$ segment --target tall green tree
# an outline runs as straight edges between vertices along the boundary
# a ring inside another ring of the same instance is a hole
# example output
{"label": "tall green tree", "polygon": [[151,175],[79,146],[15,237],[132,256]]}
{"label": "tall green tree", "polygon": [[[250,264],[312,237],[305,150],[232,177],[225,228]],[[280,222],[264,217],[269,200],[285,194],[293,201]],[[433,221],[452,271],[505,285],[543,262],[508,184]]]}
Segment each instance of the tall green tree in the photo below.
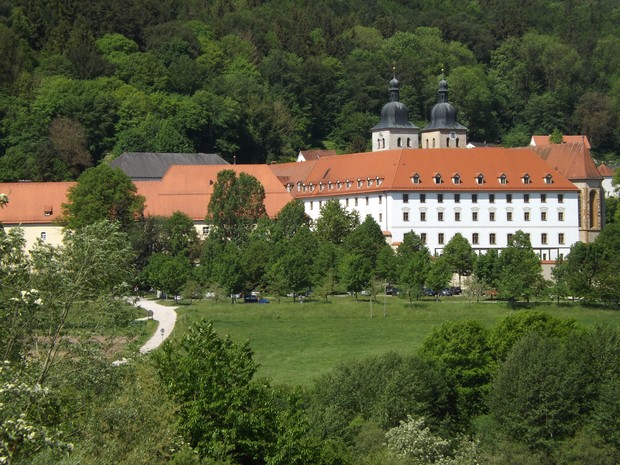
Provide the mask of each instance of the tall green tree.
{"label": "tall green tree", "polygon": [[359,225],[359,217],[357,212],[347,212],[338,199],[331,199],[326,201],[321,210],[319,218],[316,221],[316,233],[318,238],[324,240],[337,244],[342,244],[347,236]]}
{"label": "tall green tree", "polygon": [[423,292],[423,288],[430,268],[431,259],[429,250],[418,235],[413,232],[405,234],[402,243],[398,246],[397,253],[397,262],[399,273],[399,283],[411,302],[414,298],[419,299]]}
{"label": "tall green tree", "polygon": [[129,177],[119,169],[110,167],[106,162],[87,170],[81,175],[76,184],[68,189],[67,197],[68,203],[62,205],[62,224],[69,229],[78,229],[90,224],[105,220],[117,221],[124,230],[128,230],[134,221],[142,217],[144,206],[144,197],[137,194],[137,189]]}
{"label": "tall green tree", "polygon": [[530,297],[540,291],[542,283],[542,269],[539,258],[534,252],[527,236],[524,232],[519,230],[514,234],[512,239],[508,246],[501,253],[499,260],[499,272],[498,285],[501,295],[513,304],[517,301],[523,298],[528,302]]}
{"label": "tall green tree", "polygon": [[265,194],[263,186],[255,177],[242,172],[238,176],[234,170],[224,170],[219,172],[216,180],[208,207],[207,219],[214,227],[214,235],[223,239],[239,241],[244,241],[254,225],[258,222],[259,218],[266,216],[266,212],[264,204]]}
{"label": "tall green tree", "polygon": [[476,256],[470,244],[460,233],[456,233],[445,246],[443,250],[443,255],[450,267],[453,273],[457,273],[459,276],[459,286],[461,283],[461,276],[468,276],[473,272]]}

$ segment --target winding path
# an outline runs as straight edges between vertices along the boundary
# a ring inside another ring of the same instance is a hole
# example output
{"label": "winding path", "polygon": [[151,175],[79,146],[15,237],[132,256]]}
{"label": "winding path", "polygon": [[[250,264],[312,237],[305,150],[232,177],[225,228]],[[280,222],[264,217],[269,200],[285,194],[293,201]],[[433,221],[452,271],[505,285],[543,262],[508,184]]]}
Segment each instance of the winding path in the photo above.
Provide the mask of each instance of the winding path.
{"label": "winding path", "polygon": [[145,354],[155,349],[161,345],[165,339],[169,337],[171,334],[175,324],[177,315],[175,311],[177,307],[163,306],[152,300],[138,299],[135,304],[136,306],[148,311],[153,311],[153,319],[159,322],[157,329],[154,334],[140,349],[140,353]]}

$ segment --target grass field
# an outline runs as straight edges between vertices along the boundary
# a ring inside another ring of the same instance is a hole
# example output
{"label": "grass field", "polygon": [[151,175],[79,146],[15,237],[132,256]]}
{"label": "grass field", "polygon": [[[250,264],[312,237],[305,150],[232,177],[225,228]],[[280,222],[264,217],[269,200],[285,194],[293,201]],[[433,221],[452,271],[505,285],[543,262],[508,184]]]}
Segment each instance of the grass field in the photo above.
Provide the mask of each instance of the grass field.
{"label": "grass field", "polygon": [[[341,361],[380,354],[390,350],[405,354],[414,353],[432,328],[448,321],[473,319],[490,328],[511,312],[506,304],[497,302],[469,303],[462,297],[444,298],[441,302],[426,301],[411,303],[389,295],[385,300],[385,316],[382,296],[372,306],[372,319],[370,302],[366,300],[356,302],[349,296],[332,298],[329,304],[309,300],[302,304],[286,299],[280,303],[260,304],[216,304],[206,301],[180,306],[174,336],[179,338],[193,322],[202,318],[211,320],[220,335],[230,335],[235,342],[242,343],[248,339],[255,354],[255,361],[260,364],[258,375],[270,378],[276,384],[307,385]],[[538,304],[531,308],[545,311],[559,318],[574,318],[581,324],[592,327],[602,322],[620,326],[620,311],[571,305]]]}

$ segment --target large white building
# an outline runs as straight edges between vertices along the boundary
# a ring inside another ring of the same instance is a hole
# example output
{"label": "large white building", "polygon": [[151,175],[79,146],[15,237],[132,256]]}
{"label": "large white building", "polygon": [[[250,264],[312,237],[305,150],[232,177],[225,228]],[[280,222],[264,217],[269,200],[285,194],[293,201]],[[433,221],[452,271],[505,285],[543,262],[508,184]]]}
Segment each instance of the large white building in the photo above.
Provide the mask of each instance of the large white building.
{"label": "large white building", "polygon": [[[287,202],[296,199],[303,203],[307,214],[316,221],[323,206],[329,199],[337,199],[345,209],[358,212],[361,219],[370,214],[381,227],[388,242],[395,246],[402,241],[405,233],[413,231],[423,238],[432,252],[439,253],[456,233],[461,233],[479,252],[506,247],[512,234],[518,230],[524,231],[543,262],[551,262],[568,253],[571,245],[578,241],[591,242],[604,225],[602,179],[584,142],[508,149],[496,147],[467,148],[466,128],[456,122],[456,110],[448,101],[447,84],[443,77],[440,83],[438,102],[431,112],[431,122],[421,131],[408,120],[408,110],[399,100],[399,83],[394,77],[390,82],[390,100],[383,106],[380,123],[371,129],[373,151],[343,155],[299,156],[300,162],[264,165],[213,165],[211,159],[192,165],[185,154],[182,164],[176,164],[173,157],[167,156],[165,166],[159,157],[140,156],[144,163],[153,158],[160,170],[154,178],[131,172],[139,193],[146,198],[145,215],[169,216],[179,209],[193,219],[198,231],[205,235],[208,231],[205,216],[217,173],[225,168],[254,175],[265,187],[267,213],[274,217]],[[9,194],[10,204],[0,211],[0,222],[7,227],[23,226],[30,247],[37,238],[57,244],[61,238],[61,228],[55,224],[66,198],[66,190],[73,183],[0,183],[0,192]]]}

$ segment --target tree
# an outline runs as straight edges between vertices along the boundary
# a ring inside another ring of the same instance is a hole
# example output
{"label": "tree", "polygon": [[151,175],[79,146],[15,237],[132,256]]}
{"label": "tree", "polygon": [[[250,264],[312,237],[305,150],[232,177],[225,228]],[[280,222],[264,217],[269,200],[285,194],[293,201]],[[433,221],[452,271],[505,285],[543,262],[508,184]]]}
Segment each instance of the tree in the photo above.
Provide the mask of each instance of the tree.
{"label": "tree", "polygon": [[454,387],[454,399],[453,412],[456,421],[467,423],[471,418],[485,412],[485,398],[488,391],[495,366],[488,340],[489,332],[476,321],[468,321],[445,323],[438,328],[433,329],[424,341],[420,353],[423,356],[432,358],[444,366],[450,380]]}
{"label": "tree", "polygon": [[191,264],[188,258],[182,255],[173,256],[166,254],[153,254],[144,270],[147,281],[154,288],[162,291],[169,295],[173,295],[176,302],[177,296],[181,291],[189,280],[191,268]]}
{"label": "tree", "polygon": [[443,255],[450,267],[453,273],[458,273],[459,277],[459,287],[461,284],[461,276],[469,276],[473,271],[476,258],[475,253],[469,243],[460,233],[456,233],[445,246],[443,250]]}
{"label": "tree", "polygon": [[524,298],[529,301],[530,296],[534,294],[540,289],[542,282],[542,270],[539,258],[535,254],[525,233],[519,230],[514,235],[507,248],[502,251],[499,260],[499,270],[498,285],[501,295],[508,300],[514,306],[517,300]]}
{"label": "tree", "polygon": [[498,426],[514,440],[528,444],[531,449],[550,452],[558,442],[573,435],[579,427],[579,420],[587,399],[589,379],[583,350],[575,344],[563,344],[556,339],[531,333],[517,342],[500,368],[493,382],[489,400],[490,412],[497,421]]}
{"label": "tree", "polygon": [[422,295],[423,289],[430,267],[430,253],[418,235],[413,232],[405,234],[402,243],[398,246],[397,253],[397,261],[399,273],[399,282],[404,288],[405,293],[409,296],[410,303],[414,298],[418,299]]}
{"label": "tree", "polygon": [[498,286],[498,281],[500,270],[499,255],[497,250],[493,249],[489,249],[486,253],[478,256],[475,262],[474,269],[474,275],[483,287],[487,289],[496,289]]}
{"label": "tree", "polygon": [[259,464],[274,441],[275,417],[276,413],[271,404],[271,391],[268,384],[254,381],[256,366],[252,358],[253,353],[248,344],[236,345],[229,337],[220,338],[214,329],[212,323],[204,320],[193,325],[179,344],[165,343],[161,351],[155,354],[155,363],[161,378],[169,393],[179,405],[179,414],[182,420],[181,428],[188,443],[199,450],[202,456],[222,460],[231,459],[238,463]]}
{"label": "tree", "polygon": [[252,227],[256,224],[259,218],[266,216],[266,212],[264,204],[265,195],[264,188],[256,178],[243,172],[238,175],[232,170],[223,170],[218,173],[208,207],[207,221],[214,225],[214,235],[228,240],[241,241],[245,240]]}
{"label": "tree", "polygon": [[197,259],[199,255],[200,240],[193,222],[189,216],[180,211],[175,211],[171,217],[167,218],[163,221],[162,229],[164,245],[164,250],[174,256],[182,255],[193,261]]}
{"label": "tree", "polygon": [[368,257],[358,254],[346,253],[340,263],[339,271],[341,282],[346,290],[354,293],[357,301],[357,294],[367,286],[371,279],[372,267],[370,259]]}
{"label": "tree", "polygon": [[367,215],[363,222],[355,227],[344,239],[343,246],[346,252],[366,256],[370,261],[372,268],[376,269],[377,258],[381,250],[389,247],[386,243],[381,228],[371,215]]}
{"label": "tree", "polygon": [[137,189],[129,177],[119,169],[113,168],[104,162],[98,166],[87,170],[79,177],[77,183],[68,189],[67,199],[68,203],[62,205],[62,224],[69,229],[77,229],[104,220],[118,221],[123,230],[128,230],[134,221],[142,216],[145,198],[137,194]]}
{"label": "tree", "polygon": [[341,205],[339,199],[331,199],[325,202],[321,209],[319,218],[316,221],[316,234],[319,239],[331,242],[335,244],[342,244],[347,236],[359,225],[359,217],[356,211],[348,212]]}
{"label": "tree", "polygon": [[295,200],[293,200],[285,205],[276,216],[273,228],[274,232],[274,242],[285,239],[291,239],[299,229],[305,226],[309,228],[311,220],[310,217],[306,214],[303,203]]}
{"label": "tree", "polygon": [[447,287],[452,277],[452,271],[449,264],[443,255],[431,261],[431,265],[425,281],[427,287],[435,292],[437,301],[441,290]]}

